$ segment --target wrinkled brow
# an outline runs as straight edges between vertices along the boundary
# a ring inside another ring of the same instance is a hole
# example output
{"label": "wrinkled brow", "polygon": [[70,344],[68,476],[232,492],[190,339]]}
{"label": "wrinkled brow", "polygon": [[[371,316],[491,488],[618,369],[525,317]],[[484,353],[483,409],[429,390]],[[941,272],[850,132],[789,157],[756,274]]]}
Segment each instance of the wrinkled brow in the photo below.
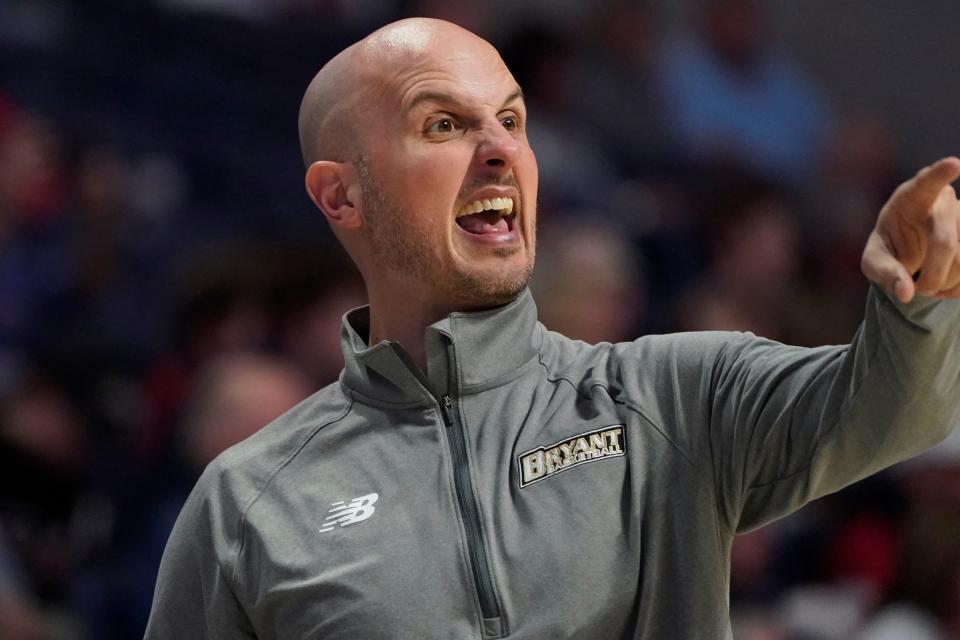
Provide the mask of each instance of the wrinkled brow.
{"label": "wrinkled brow", "polygon": [[[425,102],[435,102],[441,104],[459,105],[462,102],[452,94],[440,91],[426,90],[416,94],[405,110],[411,111],[419,104]],[[523,90],[518,86],[516,90],[505,99],[501,108],[505,107],[517,99],[524,99]]]}

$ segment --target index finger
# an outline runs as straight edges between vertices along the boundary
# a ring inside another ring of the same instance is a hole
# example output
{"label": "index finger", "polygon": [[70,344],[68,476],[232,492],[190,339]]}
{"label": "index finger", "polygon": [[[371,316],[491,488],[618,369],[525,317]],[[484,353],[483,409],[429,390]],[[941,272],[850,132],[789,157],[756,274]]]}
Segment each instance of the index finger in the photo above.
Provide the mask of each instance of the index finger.
{"label": "index finger", "polygon": [[960,177],[960,159],[951,156],[942,159],[920,170],[915,177],[902,185],[895,195],[899,205],[906,205],[925,216],[936,200],[942,189]]}

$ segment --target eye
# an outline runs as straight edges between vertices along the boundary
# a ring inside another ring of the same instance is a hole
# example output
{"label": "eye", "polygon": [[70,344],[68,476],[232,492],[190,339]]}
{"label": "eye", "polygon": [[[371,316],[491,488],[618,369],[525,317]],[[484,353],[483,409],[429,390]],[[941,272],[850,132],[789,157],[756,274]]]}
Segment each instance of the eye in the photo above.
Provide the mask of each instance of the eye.
{"label": "eye", "polygon": [[462,126],[455,118],[448,116],[442,116],[427,125],[426,132],[430,134],[449,134],[462,130]]}
{"label": "eye", "polygon": [[508,131],[515,131],[519,129],[519,121],[517,117],[513,115],[502,117],[500,121],[503,127]]}

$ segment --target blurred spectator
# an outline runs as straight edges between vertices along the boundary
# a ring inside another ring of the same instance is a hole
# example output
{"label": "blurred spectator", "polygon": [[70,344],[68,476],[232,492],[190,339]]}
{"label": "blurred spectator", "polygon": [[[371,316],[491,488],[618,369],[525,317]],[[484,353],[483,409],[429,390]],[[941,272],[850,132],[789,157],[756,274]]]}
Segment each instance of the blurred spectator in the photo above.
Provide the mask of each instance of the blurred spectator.
{"label": "blurred spectator", "polygon": [[793,202],[783,190],[738,171],[719,171],[713,175],[713,188],[707,190],[704,199],[708,204],[703,225],[710,258],[709,270],[684,293],[678,304],[677,325],[686,330],[747,330],[772,339],[783,340],[788,333],[787,322],[798,293],[802,235]]}
{"label": "blurred spectator", "polygon": [[544,238],[538,256],[538,266],[532,286],[536,297],[540,319],[550,329],[590,343],[623,341],[635,338],[644,310],[644,294],[639,272],[630,244],[613,231],[594,224],[589,225],[568,221],[557,226]]}
{"label": "blurred spectator", "polygon": [[64,174],[63,142],[60,131],[52,121],[24,113],[14,115],[0,141],[0,207],[4,214],[7,224],[20,220],[27,222],[46,222],[63,212],[66,183]]}
{"label": "blurred spectator", "polygon": [[113,149],[94,146],[80,151],[74,171],[72,198],[59,224],[62,249],[68,258],[69,278],[67,290],[55,308],[62,324],[58,332],[44,336],[42,342],[49,349],[55,349],[78,361],[100,361],[100,366],[143,366],[163,342],[161,332],[168,318],[157,302],[162,301],[170,252],[167,235],[156,221],[136,212],[131,203],[130,193],[132,166]]}
{"label": "blurred spectator", "polygon": [[750,609],[741,610],[737,609],[732,612],[731,621],[733,636],[736,640],[793,640],[791,637],[769,612]]}
{"label": "blurred spectator", "polygon": [[211,257],[200,260],[181,277],[184,284],[175,316],[174,347],[158,358],[146,373],[144,381],[142,419],[134,434],[134,448],[138,456],[155,464],[161,463],[172,452],[177,424],[197,371],[213,358],[221,355],[266,347],[270,332],[270,319],[266,303],[267,276],[264,272],[263,253],[255,248],[242,247],[220,251]]}
{"label": "blurred spectator", "polygon": [[898,166],[898,154],[892,130],[879,115],[867,112],[857,112],[846,115],[828,142],[817,182],[821,186],[810,193],[809,225],[814,237],[815,264],[819,285],[830,292],[833,298],[846,301],[850,314],[859,316],[864,306],[866,290],[860,266],[863,241],[873,229],[877,214],[889,195],[903,177]]}
{"label": "blurred spectator", "polygon": [[6,604],[20,610],[28,619],[29,601],[35,597],[47,610],[65,609],[68,605],[70,580],[85,558],[92,541],[86,539],[83,523],[87,501],[92,448],[84,418],[63,389],[51,378],[38,374],[27,375],[5,395],[0,412],[0,483],[4,488],[0,496],[0,538],[8,540],[11,551],[26,578],[19,598],[12,596]]}
{"label": "blurred spectator", "polygon": [[52,640],[56,637],[50,624],[46,621],[43,611],[32,602],[32,597],[25,591],[19,572],[14,566],[14,559],[5,539],[4,532],[0,529],[0,622],[0,640]]}
{"label": "blurred spectator", "polygon": [[275,347],[297,365],[316,390],[335,380],[343,364],[339,342],[340,318],[348,309],[365,304],[365,295],[359,275],[340,247],[290,245],[279,242],[275,245],[247,245],[222,249],[186,271],[182,278],[185,283],[175,315],[177,328],[173,348],[156,359],[144,378],[142,420],[134,435],[134,448],[143,459],[159,463],[169,454],[185,402],[195,382],[195,374],[210,361],[223,355]]}
{"label": "blurred spectator", "polygon": [[769,606],[771,598],[778,594],[777,585],[773,582],[776,556],[776,531],[774,527],[767,526],[735,537],[731,552],[731,570],[730,593],[732,602],[745,605]]}
{"label": "blurred spectator", "polygon": [[69,284],[69,263],[57,223],[64,207],[64,182],[60,133],[52,122],[16,112],[0,137],[0,302],[0,391],[14,379],[25,353],[55,322],[50,315],[55,306],[64,296]]}
{"label": "blurred spectator", "polygon": [[504,57],[524,91],[524,98],[530,115],[526,126],[531,145],[537,155],[540,186],[538,207],[548,213],[559,209],[594,208],[602,210],[606,208],[616,180],[605,149],[591,128],[586,126],[576,110],[576,102],[584,91],[577,81],[583,73],[576,46],[576,34],[563,34],[548,30],[538,24],[523,27],[516,31],[504,51]]}
{"label": "blurred spectator", "polygon": [[888,605],[882,609],[858,636],[856,640],[890,640],[907,637],[919,640],[954,640],[960,637],[960,544],[960,503],[953,498],[937,500],[935,504],[923,503],[923,509],[915,509],[907,525],[905,543]]}
{"label": "blurred spectator", "polygon": [[670,151],[666,144],[665,119],[655,80],[663,28],[650,2],[639,0],[608,0],[603,8],[592,13],[585,33],[578,33],[576,37],[585,38],[584,52],[578,65],[572,114],[576,116],[581,128],[596,132],[612,156],[621,173],[634,176],[661,164],[669,163]]}
{"label": "blurred spectator", "polygon": [[861,593],[864,607],[873,607],[889,594],[894,578],[899,551],[901,546],[902,510],[903,498],[897,485],[885,480],[886,476],[881,474],[848,492],[846,500],[834,499],[840,502],[839,514],[830,525],[831,534],[824,542],[823,561],[826,576],[835,584],[855,586]]}
{"label": "blurred spectator", "polygon": [[237,353],[216,359],[209,363],[199,375],[187,408],[182,429],[182,452],[194,476],[224,450],[248,437],[311,394],[313,389],[301,371],[286,360],[255,353]]}
{"label": "blurred spectator", "polygon": [[271,307],[275,316],[275,343],[306,375],[316,390],[336,380],[343,366],[340,337],[342,315],[348,310],[366,304],[366,293],[356,268],[339,245],[320,250],[314,247],[306,249],[286,249],[278,265],[274,283],[271,287]]}
{"label": "blurred spectator", "polygon": [[790,638],[801,640],[848,640],[859,627],[864,609],[863,593],[855,585],[801,584],[785,594],[778,608],[778,619]]}
{"label": "blurred spectator", "polygon": [[[843,343],[850,340],[862,314],[862,309],[835,295],[836,289],[821,284],[804,251],[810,245],[809,232],[803,224],[804,215],[798,199],[785,189],[734,167],[720,167],[703,173],[705,187],[700,190],[700,198],[705,204],[702,227],[710,264],[700,279],[687,288],[677,302],[675,319],[678,327],[689,330],[747,330],[775,340],[805,346]],[[866,292],[867,286],[861,277],[858,293]]]}
{"label": "blurred spectator", "polygon": [[733,160],[762,176],[792,185],[802,185],[813,176],[829,129],[829,109],[824,98],[796,68],[795,64],[776,51],[763,5],[755,0],[701,0],[696,32],[676,39],[666,46],[658,75],[670,131],[680,152],[695,162]]}
{"label": "blurred spectator", "polygon": [[937,621],[927,614],[909,605],[892,604],[881,611],[854,636],[854,640],[951,640],[944,633]]}
{"label": "blurred spectator", "polygon": [[897,466],[898,478],[907,498],[907,511],[902,519],[901,532],[902,541],[894,562],[895,568],[889,589],[856,640],[892,640],[900,637],[922,640],[957,640],[960,636],[960,544],[960,465],[960,429],[956,429],[946,441],[919,457]]}
{"label": "blurred spectator", "polygon": [[248,437],[309,395],[314,390],[300,370],[285,359],[261,352],[242,350],[210,358],[197,374],[186,399],[174,454],[166,458],[161,481],[147,496],[140,510],[127,512],[122,532],[108,561],[96,571],[85,576],[83,601],[87,625],[98,638],[129,638],[142,634],[148,617],[156,574],[167,537],[190,490],[206,465],[225,449]]}
{"label": "blurred spectator", "polygon": [[56,637],[50,629],[51,625],[46,622],[41,612],[24,600],[20,594],[9,592],[0,592],[0,619],[3,623],[0,627],[0,640],[52,640]]}

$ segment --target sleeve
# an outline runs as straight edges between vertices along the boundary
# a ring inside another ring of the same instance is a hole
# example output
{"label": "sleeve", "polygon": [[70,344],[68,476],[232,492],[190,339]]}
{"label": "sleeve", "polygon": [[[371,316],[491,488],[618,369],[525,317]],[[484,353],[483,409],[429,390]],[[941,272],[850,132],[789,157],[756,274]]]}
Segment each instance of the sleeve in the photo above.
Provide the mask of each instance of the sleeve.
{"label": "sleeve", "polygon": [[936,301],[919,298],[905,305],[890,299],[879,288],[871,288],[864,320],[850,346],[808,349],[788,346],[746,335],[728,342],[718,351],[709,375],[698,376],[710,391],[705,397],[708,427],[708,454],[717,494],[719,517],[734,532],[749,530],[784,515],[813,500],[923,451],[948,436],[960,416],[960,301]]}
{"label": "sleeve", "polygon": [[221,532],[225,529],[222,521],[223,507],[207,489],[209,470],[196,486],[181,511],[167,543],[161,562],[149,619],[143,640],[177,640],[185,638],[208,640],[221,639],[255,639],[256,635],[230,583],[233,578],[224,559],[229,557],[229,544]]}

